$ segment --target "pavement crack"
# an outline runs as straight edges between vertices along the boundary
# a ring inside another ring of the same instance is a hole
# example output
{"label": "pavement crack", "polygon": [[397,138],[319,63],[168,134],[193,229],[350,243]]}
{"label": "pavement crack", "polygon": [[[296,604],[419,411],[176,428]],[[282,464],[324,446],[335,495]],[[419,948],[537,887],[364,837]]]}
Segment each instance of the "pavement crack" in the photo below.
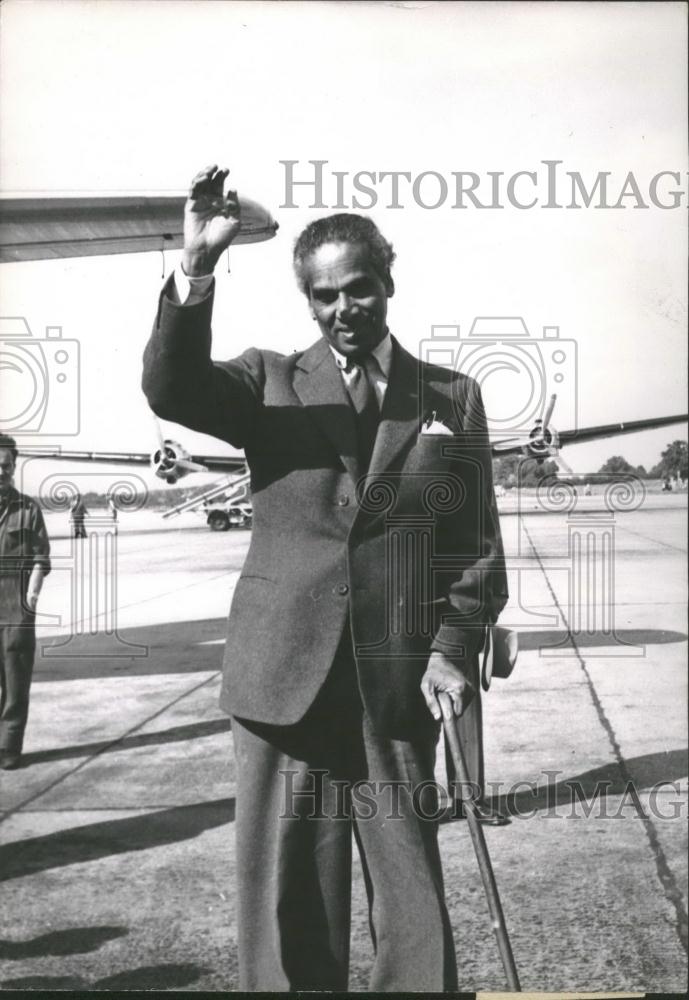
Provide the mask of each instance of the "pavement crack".
{"label": "pavement crack", "polygon": [[650,541],[657,545],[679,552],[685,556],[687,553],[687,549],[661,540],[645,534],[636,530],[631,529],[620,523],[620,529],[625,532],[648,541]]}
{"label": "pavement crack", "polygon": [[644,809],[631,774],[628,768],[612,724],[606,713],[595,687],[593,680],[572,633],[567,616],[558,599],[534,542],[525,524],[521,525],[527,537],[543,575],[554,604],[560,614],[575,655],[583,672],[598,719],[608,738],[620,773],[630,793],[638,817],[641,821],[653,855],[657,874],[664,895],[674,910],[674,927],[685,953],[689,954],[689,918],[684,903],[683,896],[659,839],[654,822]]}

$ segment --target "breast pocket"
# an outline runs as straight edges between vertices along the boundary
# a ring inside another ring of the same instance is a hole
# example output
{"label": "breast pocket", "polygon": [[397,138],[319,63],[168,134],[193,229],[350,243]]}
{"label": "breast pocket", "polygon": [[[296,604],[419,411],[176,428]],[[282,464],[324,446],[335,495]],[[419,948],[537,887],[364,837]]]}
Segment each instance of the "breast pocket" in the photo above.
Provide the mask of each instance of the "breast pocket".
{"label": "breast pocket", "polygon": [[440,462],[446,465],[449,458],[452,445],[458,439],[451,435],[437,435],[425,434],[418,436],[415,444],[414,453],[418,460],[425,464],[429,461],[440,466]]}
{"label": "breast pocket", "polygon": [[2,547],[2,556],[19,556],[24,552],[30,551],[31,535],[30,531],[21,527],[14,527],[7,530],[5,533],[4,545]]}

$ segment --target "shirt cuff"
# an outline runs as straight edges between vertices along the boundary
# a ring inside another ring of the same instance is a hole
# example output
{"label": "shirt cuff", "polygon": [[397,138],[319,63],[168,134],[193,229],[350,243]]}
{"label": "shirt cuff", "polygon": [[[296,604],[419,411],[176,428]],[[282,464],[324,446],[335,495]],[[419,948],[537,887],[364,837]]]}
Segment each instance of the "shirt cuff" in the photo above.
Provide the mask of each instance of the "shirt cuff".
{"label": "shirt cuff", "polygon": [[180,263],[174,270],[174,286],[179,305],[192,305],[201,301],[207,294],[213,282],[213,274],[205,275],[196,277],[188,276],[184,271]]}

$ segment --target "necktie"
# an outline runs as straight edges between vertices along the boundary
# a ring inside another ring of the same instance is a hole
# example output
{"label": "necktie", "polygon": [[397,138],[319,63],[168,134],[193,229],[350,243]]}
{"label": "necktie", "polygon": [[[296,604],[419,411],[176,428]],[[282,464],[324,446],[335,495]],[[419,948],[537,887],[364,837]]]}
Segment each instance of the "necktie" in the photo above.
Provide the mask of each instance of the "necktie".
{"label": "necktie", "polygon": [[360,364],[352,363],[346,368],[352,375],[348,388],[349,393],[356,415],[359,461],[363,472],[368,470],[380,419],[380,411],[373,380],[376,374],[377,364],[373,357],[368,357]]}

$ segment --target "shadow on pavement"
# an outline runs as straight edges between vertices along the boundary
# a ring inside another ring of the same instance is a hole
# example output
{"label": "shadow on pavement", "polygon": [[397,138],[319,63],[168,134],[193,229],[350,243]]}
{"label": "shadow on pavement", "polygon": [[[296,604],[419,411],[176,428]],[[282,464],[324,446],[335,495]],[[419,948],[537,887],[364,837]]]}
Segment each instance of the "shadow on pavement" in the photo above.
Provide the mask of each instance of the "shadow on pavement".
{"label": "shadow on pavement", "polygon": [[118,635],[124,642],[147,647],[148,655],[131,658],[123,645],[123,656],[93,654],[93,646],[101,641],[104,651],[112,649],[112,636],[75,635],[62,649],[61,655],[42,655],[43,648],[55,648],[66,640],[64,636],[44,637],[37,629],[37,649],[33,683],[68,680],[216,671],[221,669],[227,623],[227,618],[220,618],[164,623],[148,626],[120,629]]}
{"label": "shadow on pavement", "polygon": [[[148,655],[140,657],[94,655],[93,644],[99,641],[99,636],[74,636],[59,657],[41,655],[42,648],[64,641],[64,637],[48,638],[39,638],[34,674],[34,683],[110,677],[125,677],[217,671],[221,669],[227,621],[224,617],[201,620],[165,623],[120,630],[119,635],[123,641],[147,647]],[[687,635],[677,631],[654,629],[621,629],[616,632],[618,642],[634,645],[656,645],[680,642],[687,639]],[[548,647],[566,647],[571,640],[565,630],[543,630],[519,632],[519,646],[522,651],[541,650],[547,655]],[[608,633],[576,634],[576,646],[581,649],[615,645]],[[111,640],[103,635],[103,650],[110,649]]]}
{"label": "shadow on pavement", "polygon": [[167,964],[169,965],[146,966],[126,971],[90,982],[74,976],[30,976],[0,981],[0,986],[6,989],[31,990],[82,990],[86,991],[141,990],[164,990],[185,987],[195,982],[211,970],[191,964]]}
{"label": "shadow on pavement", "polygon": [[75,927],[49,932],[25,941],[0,940],[0,960],[18,960],[48,956],[64,956],[92,952],[108,941],[129,934],[128,928],[123,926],[100,926],[96,927]]}
{"label": "shadow on pavement", "polygon": [[[687,635],[678,631],[653,629],[617,629],[614,634],[620,643],[632,645],[656,645],[682,642],[687,640]],[[566,647],[570,641],[570,633],[564,630],[540,630],[519,632],[519,651],[542,650],[545,654],[550,647]],[[616,644],[614,639],[607,633],[576,633],[574,637],[577,647],[581,649],[601,646],[610,647]]]}
{"label": "shadow on pavement", "polygon": [[205,831],[233,822],[235,812],[235,800],[231,797],[161,810],[142,815],[87,824],[28,839],[17,841],[0,846],[0,882],[77,863],[97,860],[113,855],[176,843],[195,837]]}
{"label": "shadow on pavement", "polygon": [[177,726],[165,730],[128,736],[116,741],[111,740],[56,748],[49,750],[26,753],[22,755],[22,767],[53,761],[87,757],[102,753],[117,752],[134,748],[159,745],[206,737],[231,730],[231,721],[229,717],[225,719],[219,719]]}
{"label": "shadow on pavement", "polygon": [[[546,810],[563,805],[571,805],[574,812],[580,800],[589,801],[595,798],[603,799],[609,796],[623,796],[630,791],[626,781],[616,761],[606,765],[557,781],[543,774],[538,786],[534,791],[526,789],[515,794],[504,794],[487,799],[488,804],[493,808],[513,816],[522,813],[528,814],[536,810]],[[681,749],[643,755],[625,760],[625,765],[637,792],[665,782],[673,782],[686,778],[689,768],[689,749]]]}

